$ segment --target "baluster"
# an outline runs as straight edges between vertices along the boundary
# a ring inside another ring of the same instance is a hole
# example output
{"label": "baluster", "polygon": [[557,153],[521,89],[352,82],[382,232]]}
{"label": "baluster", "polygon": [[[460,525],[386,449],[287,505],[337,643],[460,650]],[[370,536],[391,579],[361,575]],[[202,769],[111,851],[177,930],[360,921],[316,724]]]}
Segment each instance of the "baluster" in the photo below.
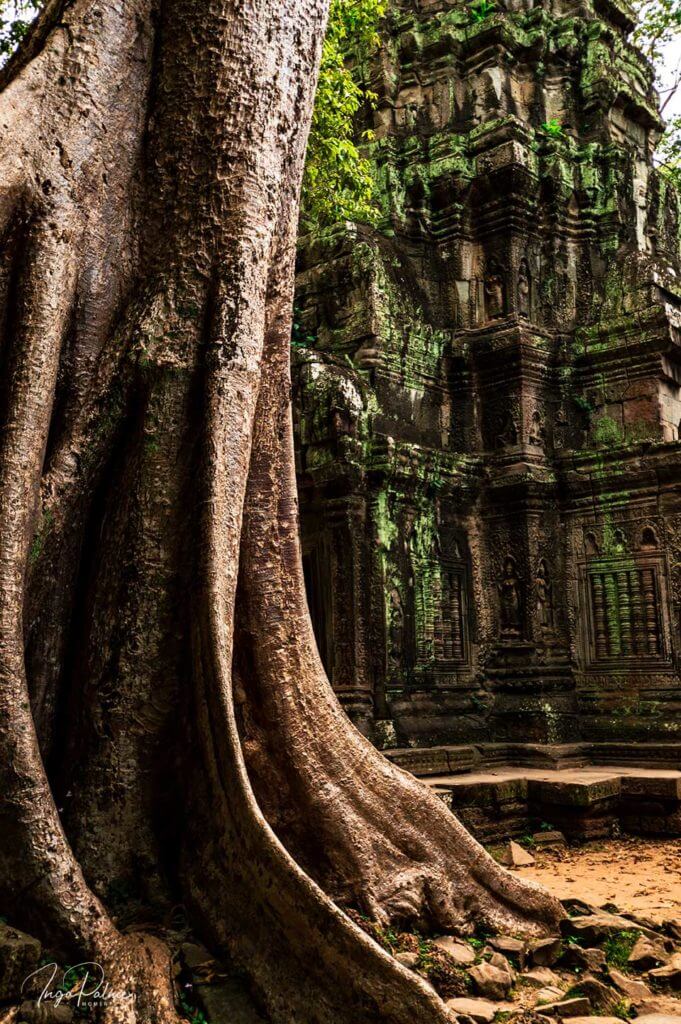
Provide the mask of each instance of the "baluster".
{"label": "baluster", "polygon": [[590,577],[595,629],[595,639],[596,657],[600,660],[607,658],[608,654],[607,633],[606,629],[603,578],[601,574],[594,573]]}

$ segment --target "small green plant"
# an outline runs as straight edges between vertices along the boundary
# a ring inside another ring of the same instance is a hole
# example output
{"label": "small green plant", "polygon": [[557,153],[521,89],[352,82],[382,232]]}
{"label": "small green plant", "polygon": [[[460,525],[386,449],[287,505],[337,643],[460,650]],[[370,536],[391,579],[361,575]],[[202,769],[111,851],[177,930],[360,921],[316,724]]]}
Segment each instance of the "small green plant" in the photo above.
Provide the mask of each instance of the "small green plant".
{"label": "small green plant", "polygon": [[619,968],[626,967],[629,956],[640,934],[638,930],[633,929],[631,930],[626,929],[615,933],[607,938],[603,946],[607,963],[611,966]]}
{"label": "small green plant", "polygon": [[565,133],[562,124],[555,118],[553,118],[548,121],[543,123],[541,127],[544,133],[550,137],[556,139],[560,139],[565,137]]}
{"label": "small green plant", "polygon": [[631,1005],[630,1001],[623,997],[612,1005],[610,1011],[611,1015],[626,1021],[631,1017]]}
{"label": "small green plant", "polygon": [[474,937],[468,937],[465,941],[472,946],[474,950],[478,951],[482,950],[485,945],[486,944],[484,940]]}
{"label": "small green plant", "polygon": [[190,1022],[190,1024],[210,1024],[203,1011],[199,1009],[190,1002],[186,992],[181,992],[179,999],[180,1007],[184,1019]]}
{"label": "small green plant", "polygon": [[531,834],[527,834],[520,838],[520,843],[523,847],[530,848],[534,846],[535,842],[534,838]]}
{"label": "small green plant", "polygon": [[496,10],[497,4],[492,0],[475,0],[470,6],[470,10],[472,21],[477,24],[481,23],[493,14]]}
{"label": "small green plant", "polygon": [[553,826],[550,822],[543,821],[540,825],[540,832],[549,832],[554,830]]}

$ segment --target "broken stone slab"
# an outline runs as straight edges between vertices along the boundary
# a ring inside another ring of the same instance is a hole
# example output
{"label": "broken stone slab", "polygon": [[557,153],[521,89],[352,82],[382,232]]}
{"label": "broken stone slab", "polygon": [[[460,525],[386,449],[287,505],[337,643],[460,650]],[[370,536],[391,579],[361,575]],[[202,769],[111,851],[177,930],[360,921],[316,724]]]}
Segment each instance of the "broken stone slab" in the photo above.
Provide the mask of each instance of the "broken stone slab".
{"label": "broken stone slab", "polygon": [[468,973],[473,982],[476,992],[485,999],[500,1001],[506,997],[512,986],[513,982],[511,975],[507,971],[488,963],[483,962],[471,968]]}
{"label": "broken stone slab", "polygon": [[603,911],[597,911],[593,913],[564,919],[561,923],[561,931],[566,935],[573,935],[582,939],[590,946],[595,945],[623,931],[639,931],[654,941],[659,941],[660,937],[658,933],[640,926],[632,925],[631,921],[622,916],[608,913]]}
{"label": "broken stone slab", "polygon": [[597,1010],[607,1010],[612,1008],[613,1004],[618,1001],[617,994],[614,990],[597,978],[592,975],[586,975],[579,979],[577,986],[581,994],[588,999],[592,1007]]}
{"label": "broken stone slab", "polygon": [[546,831],[544,832],[538,832],[533,834],[533,841],[535,849],[550,849],[564,847],[567,845],[566,839],[563,833],[559,831]]}
{"label": "broken stone slab", "polygon": [[6,924],[0,924],[0,1002],[18,1001],[22,993],[22,986],[27,977],[37,969],[42,951],[41,943],[36,939]]}
{"label": "broken stone slab", "polygon": [[551,987],[562,988],[563,985],[561,977],[547,967],[536,967],[521,974],[519,981],[530,987],[540,989],[544,987]]}
{"label": "broken stone slab", "polygon": [[508,936],[497,936],[489,939],[488,944],[491,948],[507,957],[511,962],[515,961],[518,967],[522,970],[525,966],[527,951],[527,945],[525,941]]}
{"label": "broken stone slab", "polygon": [[618,990],[629,998],[635,1006],[640,1005],[641,1002],[651,997],[652,993],[648,986],[642,981],[625,974],[615,968],[610,968],[609,973],[610,979]]}
{"label": "broken stone slab", "polygon": [[535,864],[535,858],[530,854],[519,844],[515,841],[511,840],[501,849],[498,856],[499,862],[508,867],[516,867],[529,866]]}
{"label": "broken stone slab", "polygon": [[607,961],[604,951],[596,947],[583,948],[575,944],[566,944],[560,959],[560,964],[568,967],[577,968],[581,971],[597,972],[605,969]]}
{"label": "broken stone slab", "polygon": [[556,987],[545,987],[536,991],[535,996],[535,1005],[550,1004],[560,1001],[563,995],[563,990]]}
{"label": "broken stone slab", "polygon": [[681,989],[681,954],[676,954],[668,964],[648,971],[648,978],[652,981],[670,988],[676,991]]}
{"label": "broken stone slab", "polygon": [[545,939],[533,940],[529,945],[529,956],[534,966],[545,966],[549,967],[556,963],[562,952],[562,940],[558,937],[550,937]]}
{"label": "broken stone slab", "polygon": [[651,940],[649,937],[641,935],[637,940],[632,949],[627,961],[628,965],[640,971],[648,970],[662,966],[670,960],[663,943]]}
{"label": "broken stone slab", "polygon": [[497,951],[494,951],[487,960],[488,963],[497,968],[507,973],[510,976],[512,984],[515,981],[516,973],[513,967],[507,958],[502,954]]}
{"label": "broken stone slab", "polygon": [[650,1013],[637,1016],[636,1020],[636,1024],[681,1024],[681,1015],[662,1013]]}
{"label": "broken stone slab", "polygon": [[[583,1016],[565,1019],[564,1024],[622,1024],[622,1019],[617,1017],[593,1015],[594,1016]],[[641,1019],[638,1017],[637,1022]]]}
{"label": "broken stone slab", "polygon": [[571,1017],[588,1015],[590,1008],[590,1004],[588,999],[584,997],[576,997],[569,999],[560,1001],[535,1007],[535,1012],[543,1016],[556,1017],[563,1019]]}
{"label": "broken stone slab", "polygon": [[[458,997],[446,1000],[446,1007],[458,1015],[469,1017],[477,1024],[491,1024],[496,1014],[501,1008],[498,1004],[482,998]],[[503,1009],[511,1009],[510,1005],[506,1005]]]}
{"label": "broken stone slab", "polygon": [[440,949],[453,959],[458,966],[466,966],[474,964],[476,959],[475,953],[471,946],[466,943],[459,940],[452,936],[443,936],[433,940],[433,945]]}
{"label": "broken stone slab", "polygon": [[413,970],[418,966],[419,960],[419,954],[412,952],[405,951],[399,952],[395,955],[395,960],[405,967]]}

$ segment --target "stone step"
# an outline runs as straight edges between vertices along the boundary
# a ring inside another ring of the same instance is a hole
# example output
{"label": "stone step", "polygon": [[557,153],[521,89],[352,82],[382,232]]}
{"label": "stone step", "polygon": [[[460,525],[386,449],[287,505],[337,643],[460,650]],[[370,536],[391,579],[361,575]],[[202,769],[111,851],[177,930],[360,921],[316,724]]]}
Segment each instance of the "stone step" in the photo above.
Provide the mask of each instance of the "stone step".
{"label": "stone step", "polygon": [[633,834],[681,835],[681,770],[636,768],[625,765],[542,770],[515,766],[451,775],[430,775],[425,780],[481,841],[488,843],[516,837],[532,830],[533,822],[547,821],[571,838],[599,838],[610,834],[616,821]]}

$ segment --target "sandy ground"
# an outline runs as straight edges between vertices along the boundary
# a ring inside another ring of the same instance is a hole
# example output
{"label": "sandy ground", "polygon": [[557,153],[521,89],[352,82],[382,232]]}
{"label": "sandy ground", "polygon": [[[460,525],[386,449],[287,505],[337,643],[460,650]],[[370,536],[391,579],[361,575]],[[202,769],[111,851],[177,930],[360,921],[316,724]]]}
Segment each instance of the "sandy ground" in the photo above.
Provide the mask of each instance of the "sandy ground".
{"label": "sandy ground", "polygon": [[657,840],[629,838],[594,842],[567,850],[537,854],[537,864],[516,870],[519,875],[542,883],[561,899],[575,897],[597,906],[612,902],[621,911],[641,914],[659,922],[672,918],[681,919],[681,839]]}

